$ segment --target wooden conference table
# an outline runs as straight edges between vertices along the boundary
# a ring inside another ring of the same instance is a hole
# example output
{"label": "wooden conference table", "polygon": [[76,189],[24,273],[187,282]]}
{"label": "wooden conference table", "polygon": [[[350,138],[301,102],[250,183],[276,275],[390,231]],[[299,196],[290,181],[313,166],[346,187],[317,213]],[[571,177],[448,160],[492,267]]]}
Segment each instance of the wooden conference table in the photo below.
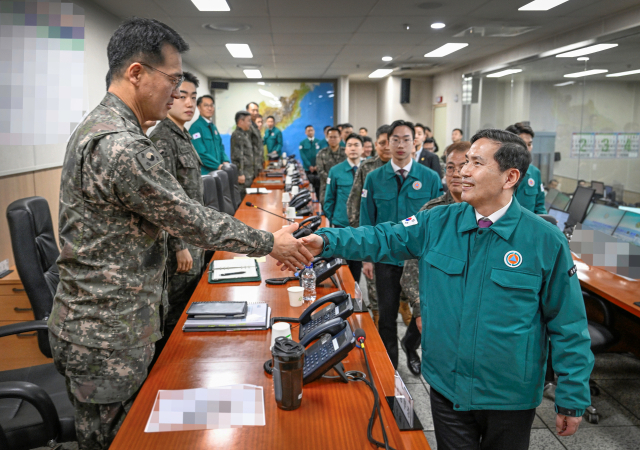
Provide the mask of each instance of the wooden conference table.
{"label": "wooden conference table", "polygon": [[[182,333],[182,327],[187,315],[183,315],[139,393],[110,449],[208,449],[221,448],[238,450],[243,449],[373,449],[367,438],[367,427],[373,404],[373,395],[363,382],[341,383],[334,379],[321,379],[304,386],[301,408],[293,411],[283,411],[276,407],[272,378],[263,372],[263,363],[270,358],[270,331]],[[215,387],[232,384],[251,384],[264,387],[266,426],[251,426],[228,429],[148,433],[144,432],[158,390],[171,390]],[[381,399],[384,421],[390,445],[397,449],[430,449],[422,430],[400,432],[384,397],[394,395],[394,370],[369,313],[355,313],[348,320],[352,329],[362,328],[367,334],[366,347],[373,377]],[[259,264],[263,282],[210,285],[204,275],[190,301],[225,300],[267,302],[272,309],[272,316],[298,317],[306,307],[290,308],[286,287],[296,284],[292,281],[284,286],[266,286],[264,279],[285,276],[273,259],[267,256],[267,262]],[[234,216],[253,227],[275,232],[288,222],[245,205],[244,201]],[[274,190],[269,194],[249,195],[244,199],[275,213],[282,211],[281,190]],[[367,373],[362,351],[355,347],[343,362],[346,370],[357,370]],[[344,290],[354,295],[354,281],[347,266],[342,266],[337,273]],[[318,298],[337,290],[328,279],[317,291]],[[238,255],[226,252],[216,252],[213,259],[229,259]],[[375,439],[382,441],[379,419],[372,432]],[[254,183],[253,187],[272,187]],[[296,339],[298,331],[295,327],[292,334]]]}

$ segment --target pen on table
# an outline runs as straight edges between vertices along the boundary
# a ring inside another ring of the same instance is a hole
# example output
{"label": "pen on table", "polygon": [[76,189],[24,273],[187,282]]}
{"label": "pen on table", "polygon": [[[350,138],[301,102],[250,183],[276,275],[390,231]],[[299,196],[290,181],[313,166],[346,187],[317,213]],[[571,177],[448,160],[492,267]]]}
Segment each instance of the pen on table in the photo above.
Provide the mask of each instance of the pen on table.
{"label": "pen on table", "polygon": [[240,272],[235,272],[223,274],[219,275],[221,276],[227,276],[234,275],[243,274],[246,272],[244,271],[238,271]]}

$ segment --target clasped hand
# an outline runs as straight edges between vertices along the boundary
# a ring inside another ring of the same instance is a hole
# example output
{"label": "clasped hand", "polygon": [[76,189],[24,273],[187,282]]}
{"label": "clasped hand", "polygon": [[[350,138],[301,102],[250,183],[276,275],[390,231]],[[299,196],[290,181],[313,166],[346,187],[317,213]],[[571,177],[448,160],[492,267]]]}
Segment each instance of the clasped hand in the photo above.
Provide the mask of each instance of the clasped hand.
{"label": "clasped hand", "polygon": [[292,235],[298,228],[298,224],[295,223],[283,228],[274,234],[274,249],[270,254],[274,259],[278,260],[277,266],[282,266],[281,271],[289,270],[296,271],[311,263],[314,257],[318,255],[322,252],[323,244],[323,239],[319,236],[314,234],[300,239],[295,239]]}

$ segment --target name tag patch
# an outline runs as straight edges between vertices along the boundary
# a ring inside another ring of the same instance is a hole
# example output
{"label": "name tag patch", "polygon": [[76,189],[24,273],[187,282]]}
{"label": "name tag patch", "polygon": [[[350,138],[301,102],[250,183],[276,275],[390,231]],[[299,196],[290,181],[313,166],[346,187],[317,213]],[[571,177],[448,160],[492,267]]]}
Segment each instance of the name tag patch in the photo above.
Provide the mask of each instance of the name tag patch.
{"label": "name tag patch", "polygon": [[193,135],[192,137],[194,140],[202,138],[201,137],[201,133],[198,132],[194,134]]}
{"label": "name tag patch", "polygon": [[568,274],[569,277],[571,277],[577,273],[577,267],[575,264],[573,267],[569,269]]}
{"label": "name tag patch", "polygon": [[362,198],[366,198],[367,196],[368,191],[366,189],[362,189],[361,196]]}
{"label": "name tag patch", "polygon": [[414,225],[418,224],[418,222],[415,216],[412,216],[408,218],[403,220],[402,222],[405,227],[413,226]]}

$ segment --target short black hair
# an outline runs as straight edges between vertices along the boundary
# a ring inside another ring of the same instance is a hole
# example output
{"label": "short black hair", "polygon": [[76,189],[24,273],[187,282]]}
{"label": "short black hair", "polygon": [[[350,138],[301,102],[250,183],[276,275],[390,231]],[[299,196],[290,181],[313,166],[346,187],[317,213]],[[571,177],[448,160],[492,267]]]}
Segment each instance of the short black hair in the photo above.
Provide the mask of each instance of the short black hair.
{"label": "short black hair", "polygon": [[343,124],[338,124],[333,128],[339,129],[337,130],[341,131],[343,127]]}
{"label": "short black hair", "polygon": [[367,136],[361,136],[363,140],[363,144],[367,142],[371,142],[373,145],[373,139],[371,137]]}
{"label": "short black hair", "polygon": [[432,138],[427,138],[425,139],[423,144],[430,143],[434,143],[435,145],[435,140]]}
{"label": "short black hair", "polygon": [[258,113],[256,117],[259,118],[263,118],[263,116],[262,115]]}
{"label": "short black hair", "polygon": [[310,124],[305,127],[305,131],[310,127],[314,128],[312,127],[314,126]]}
{"label": "short black hair", "polygon": [[389,131],[389,125],[384,124],[386,125],[381,125],[376,131],[376,140],[383,134],[387,134],[388,137]]}
{"label": "short black hair", "polygon": [[235,121],[236,125],[239,121],[239,120],[243,119],[251,114],[246,111],[238,111],[235,115]]}
{"label": "short black hair", "polygon": [[365,130],[363,131],[368,132],[368,129],[365,127],[360,127],[359,130]]}
{"label": "short black hair", "polygon": [[213,97],[210,95],[205,95],[201,96],[197,99],[196,106],[200,106],[203,100],[203,99],[207,98],[211,100],[214,104],[215,106],[215,101]]}
{"label": "short black hair", "polygon": [[532,138],[535,137],[534,131],[533,131],[531,127],[522,123],[517,123],[507,127],[505,130],[515,134],[517,135],[524,134],[529,134]]}
{"label": "short black hair", "polygon": [[185,71],[183,72],[184,80],[185,82],[189,82],[195,85],[196,89],[199,87],[199,81],[197,77],[193,74],[190,72]]}
{"label": "short black hair", "polygon": [[412,135],[412,139],[415,139],[415,128],[413,123],[411,122],[406,121],[402,120],[397,120],[393,122],[392,123],[389,127],[388,135],[390,136],[397,127],[403,126],[407,126],[411,131]]}
{"label": "short black hair", "polygon": [[272,115],[268,115],[270,116],[267,116],[265,120],[273,119],[275,123],[275,117]]}
{"label": "short black hair", "polygon": [[112,79],[111,72],[110,68],[107,72],[105,79],[106,85],[106,90],[108,91],[110,87]]}
{"label": "short black hair", "polygon": [[327,134],[331,132],[331,131],[335,131],[339,133],[337,134],[340,134],[340,130],[336,127],[330,127],[329,130],[326,131]]}
{"label": "short black hair", "polygon": [[429,126],[424,126],[424,129],[430,132],[432,132],[431,128],[427,127]]}
{"label": "short black hair", "polygon": [[361,145],[362,144],[364,143],[362,138],[363,137],[359,135],[354,133],[352,133],[348,135],[344,141],[345,141],[345,146],[350,139],[354,139],[354,138],[360,141]]}
{"label": "short black hair", "polygon": [[519,136],[509,131],[497,129],[485,129],[477,132],[471,139],[471,145],[480,139],[485,138],[501,144],[501,145],[494,155],[494,159],[498,164],[501,172],[514,168],[520,171],[519,179],[512,189],[516,190],[525,175],[532,160],[531,153],[529,152],[525,143]]}
{"label": "short black hair", "polygon": [[424,131],[422,132],[426,131],[426,127],[420,123],[416,123],[414,126],[414,128],[420,128]]}
{"label": "short black hair", "polygon": [[345,123],[341,125],[343,129],[346,128],[353,128],[353,125],[349,123]]}
{"label": "short black hair", "polygon": [[326,133],[326,130],[333,127],[330,125],[328,125],[324,127],[323,131]]}
{"label": "short black hair", "polygon": [[112,78],[119,78],[122,74],[124,69],[137,60],[152,65],[162,65],[164,61],[162,50],[165,44],[172,45],[180,54],[189,50],[189,44],[174,30],[165,24],[154,19],[133,17],[126,20],[119,26],[111,37],[107,49],[108,63]]}
{"label": "short black hair", "polygon": [[463,131],[461,130],[463,129],[458,128],[454,128],[452,131],[452,132],[457,130],[458,131],[459,131],[461,135],[464,135]]}
{"label": "short black hair", "polygon": [[250,105],[254,104],[255,105],[259,108],[259,105],[255,102],[249,102],[248,104],[247,102],[246,109],[248,110]]}

